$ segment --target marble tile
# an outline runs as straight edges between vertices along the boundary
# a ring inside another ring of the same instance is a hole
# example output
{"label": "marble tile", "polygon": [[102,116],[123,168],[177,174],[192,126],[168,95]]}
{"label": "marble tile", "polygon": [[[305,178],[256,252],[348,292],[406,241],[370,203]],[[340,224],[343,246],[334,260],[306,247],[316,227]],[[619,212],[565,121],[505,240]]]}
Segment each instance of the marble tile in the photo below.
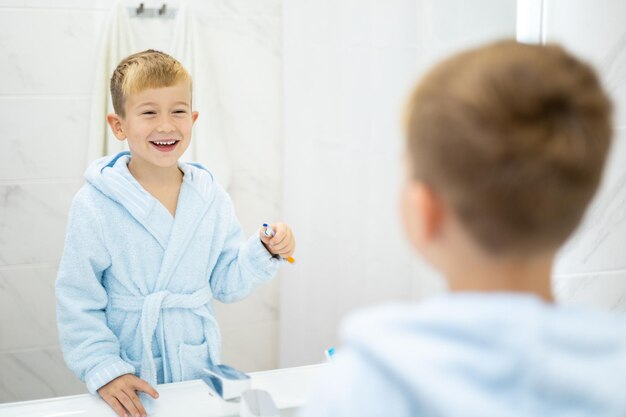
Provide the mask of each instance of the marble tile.
{"label": "marble tile", "polygon": [[[199,123],[206,123],[210,126],[218,126],[227,141],[232,175],[228,191],[234,203],[238,218],[247,236],[255,233],[262,223],[283,220],[280,216],[282,163],[281,154],[282,135],[281,90],[281,28],[280,19],[254,16],[236,17],[242,13],[233,2],[234,10],[226,9],[200,12],[197,21],[202,38],[207,40],[205,47],[212,52],[207,57],[206,67],[218,81],[215,92],[216,99],[197,103],[201,107]],[[225,362],[247,371],[269,369],[276,366],[276,356],[278,308],[278,279],[257,289],[248,299],[232,304],[216,304],[217,313],[224,337],[223,349]],[[227,18],[216,17],[213,13],[226,14]]]}
{"label": "marble tile", "polygon": [[82,184],[82,180],[63,183],[44,182],[7,185],[0,185],[0,252],[0,266],[45,263],[55,264],[59,261],[64,242],[67,217],[72,198]]}
{"label": "marble tile", "polygon": [[516,1],[481,0],[469,2],[462,0],[451,0],[444,3],[425,1],[418,1],[417,19],[416,26],[418,30],[416,41],[420,54],[420,61],[417,62],[420,72],[452,53],[487,42],[503,38],[515,38],[516,32]]}
{"label": "marble tile", "polygon": [[278,0],[213,0],[209,2],[205,0],[187,0],[188,4],[192,5],[195,13],[201,16],[212,15],[216,15],[225,17],[240,16],[259,16],[280,17],[282,13],[281,8],[282,2]]}
{"label": "marble tile", "polygon": [[34,266],[28,267],[12,268],[0,267],[0,353],[13,350],[28,349],[59,344],[58,343],[54,286],[57,270],[56,266]]}
{"label": "marble tile", "polygon": [[277,356],[278,324],[275,320],[270,322],[256,323],[243,325],[233,328],[223,329],[222,334],[222,362],[232,366],[245,372],[251,372],[278,368]]}
{"label": "marble tile", "polygon": [[592,5],[586,0],[546,0],[544,10],[544,39],[549,42],[560,42],[575,53],[588,60],[598,69],[607,88],[615,98],[617,111],[615,119],[617,126],[626,126],[626,59],[626,29],[623,24],[623,17],[626,12],[626,3],[617,1],[602,2],[597,5]]}
{"label": "marble tile", "polygon": [[66,366],[59,349],[46,349],[44,350],[28,350],[9,353],[0,353],[0,396],[0,402],[11,402],[87,393],[86,387]]}
{"label": "marble tile", "polygon": [[626,236],[626,129],[618,129],[616,137],[609,158],[601,186],[588,210],[584,220],[578,230],[559,252],[554,270],[556,275],[583,273],[590,273],[601,271],[621,270],[626,268],[626,259],[624,255],[623,242]]}
{"label": "marble tile", "polygon": [[[408,3],[400,1],[360,3],[348,2],[309,3],[286,1],[284,10],[285,144],[284,214],[299,232],[299,267],[286,271],[281,285],[280,366],[302,365],[320,360],[324,349],[336,343],[338,325],[343,317],[355,309],[386,301],[408,300],[438,291],[441,283],[416,269],[400,224],[398,202],[402,173],[401,105],[417,74],[416,67],[433,65],[435,58],[461,47],[505,34],[511,37],[515,35],[515,2],[481,2],[479,7],[460,2],[445,2],[448,8],[426,2]],[[403,42],[399,39],[416,32],[415,39]],[[479,25],[469,24],[468,15],[478,18]]]}
{"label": "marble tile", "polygon": [[[414,46],[415,41],[418,37],[417,33],[418,29],[415,24],[415,18],[418,14],[418,2],[411,0],[395,0],[384,2],[370,1],[371,22],[372,42],[375,47],[401,47]],[[394,22],[394,24],[389,24],[389,22]]]}
{"label": "marble tile", "polygon": [[264,167],[263,159],[269,160],[277,158],[278,151],[274,150],[268,146],[267,154],[268,158],[258,158],[246,168],[242,166],[233,167],[233,172],[231,181],[227,191],[233,202],[236,214],[246,236],[256,235],[263,223],[286,222],[281,213],[282,193],[282,179],[280,173],[281,165]]}
{"label": "marble tile", "polygon": [[0,96],[0,113],[4,115],[3,132],[0,142],[3,151],[0,155],[0,179],[5,182],[49,178],[81,178],[86,166],[86,160],[90,98],[76,98],[52,97],[47,98],[15,97],[8,98]]}
{"label": "marble tile", "polygon": [[56,0],[52,2],[49,0],[0,0],[0,7],[7,8],[22,8],[35,9],[39,8],[46,9],[86,9],[91,10],[95,9],[102,10],[109,10],[112,4],[112,0]]}
{"label": "marble tile", "polygon": [[5,9],[0,14],[0,48],[3,58],[0,62],[0,73],[4,74],[0,82],[0,95],[86,95],[92,91],[94,70],[96,63],[98,39],[107,11],[85,11],[70,9],[46,9]]}
{"label": "marble tile", "polygon": [[[206,144],[210,138],[220,138],[225,147],[226,161],[232,177],[226,186],[234,201],[241,221],[247,234],[266,221],[277,221],[282,185],[282,105],[280,96],[281,88],[281,27],[279,18],[218,18],[214,16],[203,16],[197,22],[201,38],[206,40],[204,47],[212,53],[201,56],[201,63],[209,75],[203,73],[194,80],[196,90],[207,92],[204,96],[197,95],[197,106],[200,116],[194,128],[194,136],[198,152],[204,147],[208,155],[214,149]],[[209,169],[216,169],[225,162],[221,161],[209,165]]]}
{"label": "marble tile", "polygon": [[553,284],[555,296],[559,302],[567,304],[576,304],[590,306],[605,309],[611,311],[622,312],[626,311],[626,271],[616,271],[618,272],[559,276],[553,277]]}
{"label": "marble tile", "polygon": [[277,321],[279,317],[278,303],[279,295],[278,291],[281,278],[279,272],[279,276],[268,283],[264,284],[256,289],[250,296],[243,300],[233,303],[225,304],[216,301],[214,304],[218,321],[222,330],[227,329],[236,328],[243,325],[249,325],[271,321]]}
{"label": "marble tile", "polygon": [[554,287],[557,298],[563,302],[590,305],[617,311],[626,311],[626,262],[624,256],[623,241],[626,234],[626,138],[626,106],[626,83],[623,74],[626,67],[626,34],[621,17],[626,11],[626,2],[607,2],[600,7],[583,0],[549,0],[544,3],[544,39],[549,42],[558,42],[588,61],[598,69],[605,85],[612,95],[616,105],[615,122],[618,127],[601,187],[578,230],[560,252],[555,267]]}
{"label": "marble tile", "polygon": [[236,17],[228,18],[209,16],[198,16],[196,21],[201,39],[207,40],[203,47],[212,52],[208,70],[213,72],[218,81],[216,93],[226,100],[222,112],[232,108],[229,101],[245,99],[241,104],[249,106],[267,105],[268,100],[276,100],[281,87],[280,73],[281,69],[282,33],[281,19],[276,17]]}
{"label": "marble tile", "polygon": [[[322,350],[336,343],[337,327],[343,317],[358,308],[387,301],[408,299],[413,290],[415,274],[410,265],[411,254],[400,228],[397,209],[398,189],[388,184],[398,183],[399,167],[392,144],[385,149],[379,148],[372,134],[362,136],[350,132],[336,135],[345,140],[326,146],[331,141],[318,132],[320,138],[311,138],[310,143],[301,143],[309,132],[298,129],[303,135],[294,134],[298,139],[299,146],[293,148],[286,159],[287,169],[294,177],[286,179],[285,211],[299,233],[298,266],[285,271],[281,289],[281,366],[303,365],[320,360]],[[352,141],[347,138],[359,138]]]}

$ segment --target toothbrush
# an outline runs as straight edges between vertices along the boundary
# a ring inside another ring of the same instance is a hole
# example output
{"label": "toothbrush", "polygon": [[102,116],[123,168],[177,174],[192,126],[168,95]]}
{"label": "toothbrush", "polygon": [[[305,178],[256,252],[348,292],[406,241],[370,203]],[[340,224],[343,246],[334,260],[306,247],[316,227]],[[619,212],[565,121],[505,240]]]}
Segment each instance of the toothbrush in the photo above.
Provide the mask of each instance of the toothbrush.
{"label": "toothbrush", "polygon": [[333,347],[330,348],[325,350],[324,353],[327,361],[330,362],[335,354],[335,348]]}
{"label": "toothbrush", "polygon": [[[265,227],[264,234],[265,236],[270,238],[276,235],[275,234],[275,233],[269,224],[263,224],[263,227]],[[286,258],[282,258],[284,259],[288,262],[293,264],[295,261],[296,260],[292,257],[290,256]]]}

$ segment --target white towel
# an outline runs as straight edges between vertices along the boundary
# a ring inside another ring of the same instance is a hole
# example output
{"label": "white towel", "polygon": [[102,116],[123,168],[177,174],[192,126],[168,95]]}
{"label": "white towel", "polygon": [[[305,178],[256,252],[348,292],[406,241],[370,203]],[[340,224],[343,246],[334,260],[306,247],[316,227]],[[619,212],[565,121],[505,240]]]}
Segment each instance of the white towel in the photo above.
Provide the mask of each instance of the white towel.
{"label": "white towel", "polygon": [[199,117],[193,128],[193,138],[189,147],[182,159],[188,161],[198,162],[204,165],[213,173],[224,188],[228,189],[231,179],[231,163],[226,141],[227,136],[223,128],[223,106],[219,106],[219,92],[212,62],[214,58],[211,50],[206,48],[207,42],[203,42],[189,7],[181,3],[176,19],[171,49],[167,52],[180,61],[191,74],[193,79],[193,109],[199,111]]}
{"label": "white towel", "polygon": [[[90,131],[87,160],[88,163],[100,157],[128,149],[126,142],[120,142],[115,138],[106,122],[106,114],[114,112],[110,95],[109,86],[110,77],[120,61],[130,54],[148,49],[162,50],[180,61],[190,73],[193,79],[193,109],[200,112],[198,120],[194,126],[191,144],[182,159],[186,161],[198,162],[209,168],[223,187],[228,188],[231,180],[231,165],[223,127],[216,82],[213,72],[211,51],[201,46],[209,43],[202,41],[189,8],[184,2],[179,3],[176,17],[171,26],[164,21],[153,21],[146,19],[130,19],[127,5],[121,0],[114,5],[109,17],[100,47],[99,61],[97,67],[90,119]],[[166,30],[172,32],[169,45],[158,42],[165,37],[157,30]]]}
{"label": "white towel", "polygon": [[98,61],[96,67],[91,109],[87,161],[87,165],[96,159],[105,155],[116,153],[127,148],[126,142],[121,142],[115,138],[106,121],[106,114],[114,112],[109,87],[109,80],[118,63],[125,57],[136,51],[131,31],[130,22],[127,10],[119,0],[114,6],[108,18],[103,36],[100,41]]}

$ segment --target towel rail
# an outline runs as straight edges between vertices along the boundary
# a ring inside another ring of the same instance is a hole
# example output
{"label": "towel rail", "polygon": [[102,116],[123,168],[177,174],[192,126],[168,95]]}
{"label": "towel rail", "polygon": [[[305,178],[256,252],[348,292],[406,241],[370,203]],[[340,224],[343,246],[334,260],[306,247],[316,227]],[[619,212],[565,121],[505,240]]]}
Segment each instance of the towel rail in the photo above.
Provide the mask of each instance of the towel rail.
{"label": "towel rail", "polygon": [[145,18],[174,18],[176,15],[176,8],[168,7],[166,3],[163,3],[161,7],[145,7],[145,3],[141,2],[138,7],[129,7],[128,10],[130,17]]}

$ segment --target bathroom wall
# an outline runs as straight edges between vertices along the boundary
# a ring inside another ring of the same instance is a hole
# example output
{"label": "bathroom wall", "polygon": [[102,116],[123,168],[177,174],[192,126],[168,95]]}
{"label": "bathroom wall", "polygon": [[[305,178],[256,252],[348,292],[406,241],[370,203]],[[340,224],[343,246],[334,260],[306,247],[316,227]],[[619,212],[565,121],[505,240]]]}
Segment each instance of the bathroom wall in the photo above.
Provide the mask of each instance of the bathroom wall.
{"label": "bathroom wall", "polygon": [[598,71],[605,86],[614,99],[615,140],[611,151],[602,186],[578,232],[562,250],[554,272],[554,285],[556,294],[562,302],[579,303],[598,306],[616,311],[626,311],[626,254],[624,242],[626,242],[626,32],[622,19],[626,14],[626,3],[618,0],[604,0],[592,3],[585,0],[543,0],[541,36],[544,42],[559,42],[591,63]]}
{"label": "bathroom wall", "polygon": [[626,3],[616,0],[536,0],[426,1],[354,2],[346,0],[311,3],[293,0],[284,4],[285,128],[285,215],[300,232],[299,258],[308,267],[286,271],[281,285],[280,364],[286,366],[321,361],[323,349],[336,344],[339,320],[357,308],[387,301],[417,300],[446,289],[437,275],[409,253],[398,223],[398,189],[401,172],[400,110],[407,91],[423,71],[444,56],[466,46],[501,37],[516,38],[516,18],[525,19],[523,29],[537,32],[525,40],[561,42],[595,65],[616,103],[616,137],[602,186],[583,224],[559,254],[553,275],[554,291],[559,302],[589,305],[616,311],[626,310],[626,143],[626,33],[622,19],[626,12]]}
{"label": "bathroom wall", "polygon": [[[64,239],[67,212],[72,198],[83,182],[82,176],[86,163],[88,123],[99,39],[113,2],[109,0],[0,0],[0,114],[3,122],[0,140],[0,269],[0,402],[24,400],[85,392],[85,388],[66,367],[60,353],[55,318],[54,281]],[[216,64],[213,70],[220,86],[218,94],[228,143],[231,147],[232,179],[228,190],[234,200],[239,217],[246,232],[251,235],[262,222],[277,220],[280,213],[282,117],[281,78],[281,10],[279,0],[248,1],[244,0],[191,1],[197,21]],[[224,361],[247,371],[275,368],[277,364],[278,300],[278,281],[265,286],[248,300],[230,305],[218,305],[218,312],[223,334]],[[159,48],[168,41],[171,22],[152,22],[155,30],[143,34]],[[145,7],[158,6],[161,2],[148,2]]]}
{"label": "bathroom wall", "polygon": [[485,41],[504,37],[515,38],[516,4],[515,0],[439,1],[422,0],[366,1],[332,0],[314,2],[291,0],[284,3],[285,174],[284,203],[285,216],[299,233],[298,267],[285,271],[281,287],[280,364],[285,367],[323,360],[323,350],[337,343],[337,327],[342,317],[358,307],[394,300],[416,300],[444,289],[442,281],[410,252],[400,225],[398,201],[402,175],[401,110],[409,90],[424,71],[446,55]]}

